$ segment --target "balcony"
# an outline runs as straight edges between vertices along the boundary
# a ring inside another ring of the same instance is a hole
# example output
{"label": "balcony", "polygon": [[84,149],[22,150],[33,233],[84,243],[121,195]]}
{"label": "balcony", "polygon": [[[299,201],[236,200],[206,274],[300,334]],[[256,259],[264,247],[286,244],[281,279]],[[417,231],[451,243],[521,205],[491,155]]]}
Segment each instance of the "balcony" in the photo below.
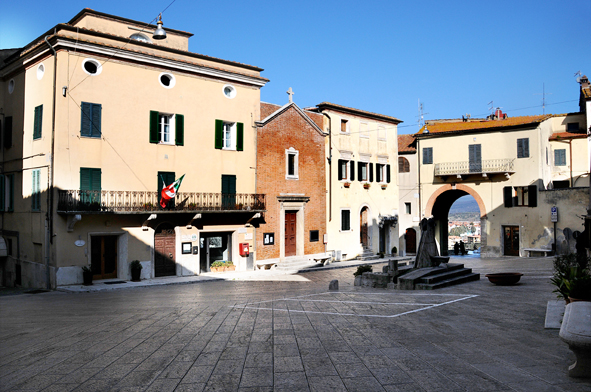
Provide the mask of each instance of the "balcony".
{"label": "balcony", "polygon": [[159,205],[160,197],[159,192],[139,191],[104,191],[58,190],[58,204],[57,209],[58,213],[103,213],[136,214],[156,212],[163,213],[186,212],[192,213],[207,212],[236,212],[240,211],[261,212],[265,210],[265,194],[231,194],[213,193],[179,192],[176,197],[169,202],[167,208],[163,208]]}
{"label": "balcony", "polygon": [[494,174],[504,174],[508,177],[515,172],[514,167],[514,159],[493,159],[489,160],[483,160],[479,162],[471,162],[467,161],[459,162],[450,162],[435,164],[434,175],[440,177],[456,176],[458,178],[462,178],[462,176],[477,175],[484,177]]}

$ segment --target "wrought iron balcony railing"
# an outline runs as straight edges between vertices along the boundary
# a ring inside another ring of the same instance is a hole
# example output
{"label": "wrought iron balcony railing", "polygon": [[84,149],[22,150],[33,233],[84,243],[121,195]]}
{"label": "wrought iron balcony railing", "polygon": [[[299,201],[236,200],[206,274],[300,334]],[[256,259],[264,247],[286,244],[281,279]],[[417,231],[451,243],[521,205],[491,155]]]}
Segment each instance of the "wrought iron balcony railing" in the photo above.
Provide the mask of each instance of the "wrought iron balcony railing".
{"label": "wrought iron balcony railing", "polygon": [[58,212],[82,212],[97,213],[101,212],[112,213],[136,213],[178,211],[176,212],[239,211],[265,211],[265,194],[231,194],[213,193],[179,192],[175,198],[169,201],[166,208],[162,208],[159,203],[160,199],[158,192],[140,191],[104,191],[58,190]]}
{"label": "wrought iron balcony railing", "polygon": [[452,162],[440,163],[435,165],[435,176],[465,175],[476,174],[512,173],[514,173],[514,159],[506,158],[508,159],[499,159],[483,160],[479,162],[471,162],[467,161],[459,162]]}

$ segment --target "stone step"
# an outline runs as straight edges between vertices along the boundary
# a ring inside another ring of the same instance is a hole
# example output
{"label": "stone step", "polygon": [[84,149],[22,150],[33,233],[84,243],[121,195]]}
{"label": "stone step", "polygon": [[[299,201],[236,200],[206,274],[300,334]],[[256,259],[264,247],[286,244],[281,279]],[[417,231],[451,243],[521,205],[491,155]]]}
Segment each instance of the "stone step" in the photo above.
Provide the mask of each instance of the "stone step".
{"label": "stone step", "polygon": [[472,270],[469,268],[463,268],[451,270],[434,275],[430,275],[422,278],[419,283],[431,284],[446,280],[457,277],[465,275],[472,273]]}
{"label": "stone step", "polygon": [[424,290],[431,290],[450,286],[465,283],[472,281],[480,280],[480,274],[474,273],[470,273],[465,275],[464,275],[431,284],[425,283],[419,283],[415,285],[415,289]]}
{"label": "stone step", "polygon": [[303,261],[298,261],[279,263],[276,268],[278,270],[286,271],[299,270],[312,267],[318,266],[322,266],[322,264],[320,263],[316,263],[315,261],[311,260],[305,260]]}

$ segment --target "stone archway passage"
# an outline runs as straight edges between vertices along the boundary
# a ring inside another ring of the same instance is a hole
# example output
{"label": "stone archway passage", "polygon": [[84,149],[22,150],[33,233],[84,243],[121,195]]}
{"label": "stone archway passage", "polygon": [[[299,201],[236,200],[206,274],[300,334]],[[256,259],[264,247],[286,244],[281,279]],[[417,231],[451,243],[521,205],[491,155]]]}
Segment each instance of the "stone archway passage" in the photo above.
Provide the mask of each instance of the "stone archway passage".
{"label": "stone archway passage", "polygon": [[429,198],[425,210],[425,216],[429,217],[433,217],[436,223],[437,239],[439,242],[439,251],[442,256],[448,256],[448,217],[449,211],[453,203],[459,198],[466,195],[472,196],[478,204],[482,231],[481,240],[481,248],[486,247],[486,237],[484,232],[486,225],[487,214],[483,200],[477,192],[469,186],[461,184],[446,184],[438,188]]}

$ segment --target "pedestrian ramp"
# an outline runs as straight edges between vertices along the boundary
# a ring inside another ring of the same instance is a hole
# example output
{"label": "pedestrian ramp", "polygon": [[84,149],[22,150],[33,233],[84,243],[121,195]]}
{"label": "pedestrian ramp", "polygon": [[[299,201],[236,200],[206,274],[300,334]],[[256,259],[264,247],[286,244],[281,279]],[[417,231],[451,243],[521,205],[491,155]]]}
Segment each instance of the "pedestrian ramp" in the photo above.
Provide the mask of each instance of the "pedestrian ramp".
{"label": "pedestrian ramp", "polygon": [[450,306],[461,301],[469,300],[478,296],[470,294],[445,294],[423,293],[372,293],[350,292],[326,292],[321,293],[259,301],[233,305],[234,308],[276,311],[281,312],[319,314],[328,315],[389,318],[393,318],[425,311],[443,306]]}

